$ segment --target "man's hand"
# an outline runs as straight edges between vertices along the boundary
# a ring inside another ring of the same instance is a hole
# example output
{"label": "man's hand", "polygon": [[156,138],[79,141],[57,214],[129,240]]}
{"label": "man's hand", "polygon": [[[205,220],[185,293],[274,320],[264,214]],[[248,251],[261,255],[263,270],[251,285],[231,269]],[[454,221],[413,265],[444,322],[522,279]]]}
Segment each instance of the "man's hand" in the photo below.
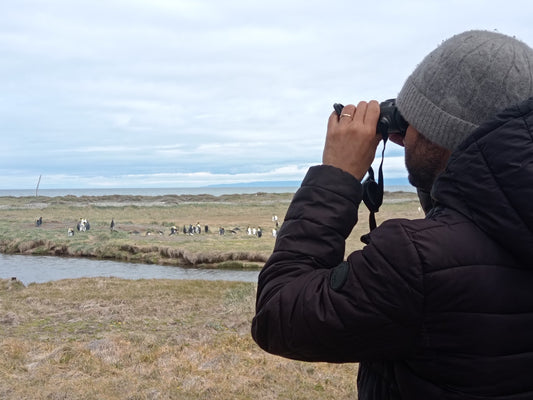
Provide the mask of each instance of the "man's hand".
{"label": "man's hand", "polygon": [[356,178],[361,181],[371,165],[375,157],[376,149],[382,136],[375,133],[380,112],[379,102],[373,100],[369,102],[360,102],[356,107],[353,105],[348,105],[344,107],[340,116],[333,112],[330,116],[328,122],[326,140],[323,155],[323,164],[333,166],[341,169],[351,174]]}

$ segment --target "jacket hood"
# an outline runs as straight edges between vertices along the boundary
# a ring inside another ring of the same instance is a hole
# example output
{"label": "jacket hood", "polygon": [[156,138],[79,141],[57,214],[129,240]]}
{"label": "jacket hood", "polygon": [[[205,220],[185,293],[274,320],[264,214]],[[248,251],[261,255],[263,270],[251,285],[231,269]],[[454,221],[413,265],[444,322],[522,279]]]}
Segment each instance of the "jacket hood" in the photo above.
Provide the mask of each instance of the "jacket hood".
{"label": "jacket hood", "polygon": [[436,181],[433,187],[432,194],[436,204],[451,208],[463,214],[472,221],[489,236],[508,250],[525,265],[530,265],[533,257],[533,97],[524,102],[501,112],[493,119],[481,125],[454,151],[445,170]]}

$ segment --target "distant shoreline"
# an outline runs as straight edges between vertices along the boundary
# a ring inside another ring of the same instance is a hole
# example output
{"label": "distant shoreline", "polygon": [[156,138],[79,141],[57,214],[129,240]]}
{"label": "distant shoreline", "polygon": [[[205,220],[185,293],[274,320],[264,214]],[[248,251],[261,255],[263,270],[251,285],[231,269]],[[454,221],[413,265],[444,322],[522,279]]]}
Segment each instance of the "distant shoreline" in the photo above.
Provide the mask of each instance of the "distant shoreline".
{"label": "distant shoreline", "polygon": [[[291,187],[287,186],[273,187],[203,187],[181,188],[85,188],[87,189],[76,188],[38,189],[38,196],[49,197],[55,197],[74,196],[78,197],[85,196],[143,196],[148,197],[172,195],[209,195],[218,196],[236,194],[277,193],[294,193],[298,188],[297,186]],[[0,197],[35,197],[36,193],[35,189],[0,189]]]}
{"label": "distant shoreline", "polygon": [[[37,194],[44,197],[85,196],[147,196],[145,197],[172,195],[209,195],[216,196],[242,194],[269,193],[295,193],[299,186],[229,186],[180,188],[88,188],[84,189],[78,188],[39,189]],[[0,189],[0,197],[35,197],[36,193],[35,189]],[[385,191],[392,192],[415,192],[414,186],[406,185],[390,185],[385,187]]]}

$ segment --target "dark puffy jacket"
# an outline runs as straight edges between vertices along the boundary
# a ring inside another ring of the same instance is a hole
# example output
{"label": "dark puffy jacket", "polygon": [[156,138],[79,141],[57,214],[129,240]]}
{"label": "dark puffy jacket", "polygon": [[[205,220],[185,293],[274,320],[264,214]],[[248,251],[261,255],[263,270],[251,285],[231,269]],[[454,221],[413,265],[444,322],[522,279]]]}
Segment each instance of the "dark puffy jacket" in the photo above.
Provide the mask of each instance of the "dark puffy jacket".
{"label": "dark puffy jacket", "polygon": [[259,277],[256,315],[252,325],[252,334],[257,343],[268,352],[299,360],[335,362],[359,362],[359,399],[533,399],[533,99],[500,113],[497,118],[478,128],[452,155],[445,172],[436,180],[432,194],[436,205],[424,220],[395,219],[385,222],[370,234],[370,243],[343,261],[346,239],[357,221],[357,212],[361,199],[361,185],[350,175],[334,167],[318,166],[310,169],[294,198],[278,235],[274,251]]}

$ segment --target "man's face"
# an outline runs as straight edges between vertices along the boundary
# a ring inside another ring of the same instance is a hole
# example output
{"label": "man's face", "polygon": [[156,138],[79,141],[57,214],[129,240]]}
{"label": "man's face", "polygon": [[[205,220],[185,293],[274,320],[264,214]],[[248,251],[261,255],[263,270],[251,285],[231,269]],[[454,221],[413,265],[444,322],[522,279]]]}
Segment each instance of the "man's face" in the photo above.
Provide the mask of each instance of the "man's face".
{"label": "man's face", "polygon": [[429,192],[436,178],[444,169],[451,152],[444,148],[431,142],[409,125],[403,142],[405,149],[405,162],[408,173],[409,182],[416,187]]}

